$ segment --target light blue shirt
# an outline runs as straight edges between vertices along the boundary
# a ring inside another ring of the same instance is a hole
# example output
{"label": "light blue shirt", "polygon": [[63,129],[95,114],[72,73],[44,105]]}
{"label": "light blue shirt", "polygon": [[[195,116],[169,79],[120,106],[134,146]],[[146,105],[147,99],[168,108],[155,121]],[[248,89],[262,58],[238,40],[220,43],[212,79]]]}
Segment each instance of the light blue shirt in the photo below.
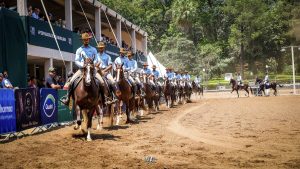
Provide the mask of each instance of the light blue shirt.
{"label": "light blue shirt", "polygon": [[2,82],[2,87],[4,88],[8,88],[6,87],[11,85],[12,86],[11,82],[7,79],[5,78],[4,77],[2,81],[1,84]]}
{"label": "light blue shirt", "polygon": [[185,74],[184,76],[183,74],[183,79],[185,79],[189,81],[190,79],[190,75],[189,74]]}
{"label": "light blue shirt", "polygon": [[126,71],[135,72],[137,69],[138,68],[137,63],[134,59],[128,59],[127,64],[125,68]]}
{"label": "light blue shirt", "polygon": [[160,75],[158,71],[156,70],[152,70],[152,74],[153,74],[155,78],[158,78]]}
{"label": "light blue shirt", "polygon": [[181,80],[182,78],[183,77],[179,74],[177,74],[176,78],[177,80]]}
{"label": "light blue shirt", "polygon": [[150,75],[152,72],[149,68],[143,68],[141,72],[144,74]]}
{"label": "light blue shirt", "polygon": [[116,58],[114,62],[115,65],[122,65],[123,63],[124,68],[129,67],[127,66],[128,58],[126,56],[122,57],[120,56]]}
{"label": "light blue shirt", "polygon": [[39,16],[34,12],[33,11],[32,16],[33,18],[38,19],[39,19]]}
{"label": "light blue shirt", "polygon": [[87,47],[83,46],[81,46],[81,47],[77,49],[75,59],[75,63],[79,68],[83,68],[84,62],[85,57],[87,57],[91,59],[94,59],[94,64],[99,63],[97,62],[101,62],[100,58],[98,56],[97,58],[97,53],[96,48],[93,47],[89,45]]}
{"label": "light blue shirt", "polygon": [[97,56],[99,60],[101,60],[100,68],[104,69],[110,65],[112,65],[111,57],[107,54],[104,52],[102,54],[98,53]]}
{"label": "light blue shirt", "polygon": [[171,80],[174,78],[174,73],[172,72],[168,72],[167,75],[168,79]]}

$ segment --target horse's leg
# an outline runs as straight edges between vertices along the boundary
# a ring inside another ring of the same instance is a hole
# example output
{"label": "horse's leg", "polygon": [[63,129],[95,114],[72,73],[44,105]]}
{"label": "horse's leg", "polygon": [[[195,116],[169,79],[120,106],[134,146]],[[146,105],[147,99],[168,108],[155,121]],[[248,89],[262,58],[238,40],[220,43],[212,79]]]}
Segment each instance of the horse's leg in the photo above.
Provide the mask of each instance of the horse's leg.
{"label": "horse's leg", "polygon": [[98,119],[97,130],[101,130],[103,127],[103,108],[99,107],[101,106],[99,104],[96,109],[97,109],[98,117]]}
{"label": "horse's leg", "polygon": [[120,101],[118,105],[117,104],[118,111],[116,117],[116,126],[118,126],[120,121],[121,112],[122,110],[122,105]]}
{"label": "horse's leg", "polygon": [[247,92],[249,98],[249,92],[248,88],[243,89]]}
{"label": "horse's leg", "polygon": [[76,130],[80,129],[81,131],[81,126],[82,120],[81,122],[80,114],[81,110],[80,110],[79,106],[76,106],[75,110],[77,115],[76,123],[74,127],[74,130]]}
{"label": "horse's leg", "polygon": [[82,110],[83,121],[82,125],[83,127],[81,129],[82,132],[85,133],[87,132],[88,120],[88,114],[86,113],[88,113],[86,109]]}
{"label": "horse's leg", "polygon": [[236,90],[238,97],[239,99],[239,94],[238,89]]}
{"label": "horse's leg", "polygon": [[88,117],[87,122],[87,141],[92,141],[91,134],[92,121],[93,115],[94,110],[93,109],[91,110],[87,110],[87,117],[88,115],[87,119]]}
{"label": "horse's leg", "polygon": [[274,96],[277,96],[277,90],[275,85],[273,88],[274,92]]}

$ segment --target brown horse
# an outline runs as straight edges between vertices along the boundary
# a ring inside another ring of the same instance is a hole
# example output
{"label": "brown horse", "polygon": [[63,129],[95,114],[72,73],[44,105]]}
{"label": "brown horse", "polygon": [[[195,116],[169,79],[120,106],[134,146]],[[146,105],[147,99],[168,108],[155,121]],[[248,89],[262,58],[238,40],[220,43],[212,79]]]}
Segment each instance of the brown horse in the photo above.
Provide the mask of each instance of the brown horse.
{"label": "brown horse", "polygon": [[203,95],[203,86],[201,85],[202,86],[198,86],[193,80],[192,84],[193,92],[196,94],[204,96]]}
{"label": "brown horse", "polygon": [[184,82],[184,88],[183,86],[184,92],[184,98],[186,102],[190,102],[191,100],[192,91],[192,87],[189,85],[187,81]]}
{"label": "brown horse", "polygon": [[174,103],[174,102],[176,99],[175,91],[175,87],[173,87],[169,79],[167,78],[166,77],[165,82],[163,87],[164,97],[165,95],[166,106],[169,108],[173,107]]}
{"label": "brown horse", "polygon": [[237,91],[241,90],[245,90],[247,93],[249,98],[249,92],[248,88],[250,88],[251,94],[253,93],[252,90],[252,88],[247,84],[243,84],[245,85],[241,86],[237,84],[236,80],[235,80],[231,78],[230,81],[229,85],[230,84],[232,84],[232,89],[231,94],[235,89],[239,98],[239,92]]}
{"label": "brown horse", "polygon": [[143,84],[144,90],[146,94],[145,98],[147,102],[149,110],[153,109],[153,104],[154,102],[154,107],[155,111],[158,111],[159,109],[159,95],[156,95],[155,89],[154,91],[150,83],[149,82],[149,78],[145,73],[143,76]]}
{"label": "brown horse", "polygon": [[[128,81],[125,77],[124,75],[123,64],[121,65],[116,65],[116,81],[119,87],[121,93],[118,97],[119,100],[122,101],[123,105],[124,103],[126,107],[126,112],[127,118],[126,123],[134,123],[134,122],[131,118],[131,110],[132,112],[135,108],[135,98],[132,93],[133,93],[132,88]],[[119,104],[119,113],[121,113],[121,104]],[[119,119],[118,121],[117,119],[117,124],[118,124]]]}
{"label": "brown horse", "polygon": [[85,62],[83,69],[83,75],[78,85],[75,89],[74,94],[75,106],[76,104],[78,109],[79,107],[79,111],[82,112],[83,118],[83,124],[84,126],[82,131],[85,133],[87,128],[87,141],[91,141],[90,131],[92,126],[92,118],[95,110],[99,102],[100,98],[99,96],[101,91],[100,90],[99,85],[96,84],[96,81],[94,75],[95,68],[92,60],[89,62]]}

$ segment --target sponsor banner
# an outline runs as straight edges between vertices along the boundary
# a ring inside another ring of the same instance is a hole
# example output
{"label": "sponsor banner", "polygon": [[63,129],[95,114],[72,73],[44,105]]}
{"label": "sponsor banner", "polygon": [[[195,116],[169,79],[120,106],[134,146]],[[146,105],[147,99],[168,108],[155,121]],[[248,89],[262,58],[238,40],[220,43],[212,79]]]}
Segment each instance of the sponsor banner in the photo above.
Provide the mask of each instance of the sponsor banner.
{"label": "sponsor banner", "polygon": [[40,107],[41,121],[42,125],[45,125],[57,122],[57,116],[58,108],[57,110],[58,104],[58,100],[57,91],[54,89],[50,89],[44,88],[40,90]]}
{"label": "sponsor banner", "polygon": [[[59,101],[58,102],[58,121],[59,123],[63,122],[72,121],[73,119],[73,110],[71,105],[71,109],[67,106],[66,106]],[[66,95],[67,94],[67,90],[58,90],[58,99],[60,99]]]}
{"label": "sponsor banner", "polygon": [[[48,22],[43,21],[30,17],[28,17],[28,40],[30,44],[54,49],[58,49],[57,48],[55,41],[54,36],[52,33],[49,25]],[[53,28],[56,35],[57,40],[62,51],[70,52],[72,53],[73,52],[72,31],[66,29],[61,27],[55,26],[53,24]]]}
{"label": "sponsor banner", "polygon": [[11,89],[0,89],[0,134],[11,133],[16,131],[16,123],[15,104],[14,91]]}
{"label": "sponsor banner", "polygon": [[29,88],[27,89],[16,89],[15,92],[16,107],[17,131],[21,131],[27,129],[40,125],[40,121],[39,104],[39,100],[38,89],[33,88]]}

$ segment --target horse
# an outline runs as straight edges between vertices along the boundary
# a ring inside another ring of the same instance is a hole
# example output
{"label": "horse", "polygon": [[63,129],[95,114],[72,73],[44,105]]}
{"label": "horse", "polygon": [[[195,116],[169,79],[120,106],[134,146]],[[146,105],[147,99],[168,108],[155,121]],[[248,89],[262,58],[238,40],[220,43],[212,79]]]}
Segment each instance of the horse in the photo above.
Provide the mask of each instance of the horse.
{"label": "horse", "polygon": [[167,77],[165,80],[165,82],[163,87],[164,97],[165,95],[166,106],[169,108],[173,107],[174,103],[175,99],[176,101],[175,90],[170,81]]}
{"label": "horse", "polygon": [[[100,92],[102,92],[98,86],[94,76],[93,76],[95,69],[93,62],[94,61],[85,61],[84,64],[83,71],[83,75],[77,87],[75,88],[74,93],[74,100],[75,100],[74,104],[76,105],[77,111],[82,113],[83,117],[83,123],[84,127],[82,131],[87,134],[87,141],[92,141],[92,139],[90,135],[91,131],[92,123],[92,118],[95,110],[100,100]],[[87,129],[86,133],[85,127]]]}
{"label": "horse", "polygon": [[238,90],[245,90],[247,93],[249,98],[249,92],[248,88],[250,88],[251,94],[253,93],[252,89],[248,84],[244,84],[243,86],[238,85],[236,81],[237,80],[235,80],[231,78],[230,81],[229,85],[230,84],[232,84],[232,89],[231,94],[235,89],[239,98],[239,94]]}
{"label": "horse", "polygon": [[[113,124],[113,118],[115,114],[115,106],[118,105],[114,102],[106,105],[103,101],[105,99],[101,99],[98,106],[97,107],[96,112],[98,116],[98,121],[97,130],[98,130],[102,129],[103,123],[103,118],[104,114],[108,114],[109,116],[110,125],[112,128]],[[105,78],[104,77],[104,82],[105,82],[103,90],[105,94],[101,97],[107,97],[111,100],[113,100],[113,93],[116,97],[120,96],[121,92],[117,83],[113,84],[109,84],[107,79]]]}
{"label": "horse", "polygon": [[[133,96],[133,94],[132,87],[128,81],[125,77],[123,68],[123,64],[119,65],[116,65],[116,81],[119,87],[121,93],[118,97],[118,98],[122,103],[121,105],[120,103],[119,106],[119,112],[123,112],[121,111],[121,107],[123,103],[124,104],[125,104],[126,108],[126,112],[127,118],[126,123],[134,123],[134,122],[131,118],[131,110],[132,112],[135,108],[135,96]],[[119,121],[119,119],[118,121],[119,116],[117,116],[117,126]]]}
{"label": "horse", "polygon": [[202,86],[198,85],[193,81],[192,84],[192,88],[194,93],[200,95],[204,96],[203,95],[203,86],[201,85]]}
{"label": "horse", "polygon": [[266,87],[266,89],[271,88],[274,90],[274,96],[277,96],[277,84],[279,87],[283,87],[283,85],[278,84],[275,82],[268,83],[270,84],[268,85],[263,83],[263,80],[258,78],[257,76],[256,79],[255,84],[259,84],[259,88],[258,93],[260,93],[262,91],[266,97],[265,89]]}
{"label": "horse", "polygon": [[184,95],[184,99],[186,103],[190,101],[191,99],[192,89],[186,80],[185,82],[184,80],[184,87],[183,85]]}
{"label": "horse", "polygon": [[176,96],[178,96],[177,100],[178,98],[178,103],[181,104],[183,100],[184,96],[184,90],[182,85],[180,81],[177,81],[177,91],[178,95]]}
{"label": "horse", "polygon": [[159,110],[159,95],[156,94],[155,90],[153,90],[152,86],[149,82],[149,76],[148,78],[147,74],[143,74],[143,84],[144,90],[146,95],[145,96],[146,101],[148,105],[149,110],[153,109],[153,102],[154,104],[154,108],[156,112]]}

